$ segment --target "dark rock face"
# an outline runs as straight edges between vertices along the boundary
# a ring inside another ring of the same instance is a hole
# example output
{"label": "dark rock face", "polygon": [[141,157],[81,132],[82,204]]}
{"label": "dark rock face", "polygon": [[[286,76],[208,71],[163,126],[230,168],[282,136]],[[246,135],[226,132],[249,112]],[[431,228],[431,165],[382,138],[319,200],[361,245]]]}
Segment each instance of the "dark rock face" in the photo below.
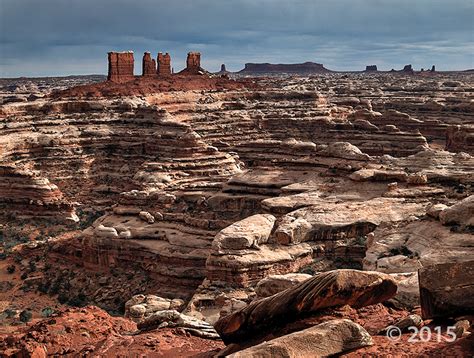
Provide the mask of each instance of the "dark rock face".
{"label": "dark rock face", "polygon": [[160,75],[170,75],[171,73],[171,59],[169,53],[164,54],[160,52],[157,57],[157,73]]}
{"label": "dark rock face", "polygon": [[152,76],[156,74],[156,64],[155,60],[151,58],[151,56],[149,52],[145,52],[143,57],[142,64],[142,76]]}
{"label": "dark rock face", "polygon": [[245,74],[284,73],[301,74],[324,73],[330,72],[330,70],[326,69],[322,64],[310,62],[307,62],[299,64],[281,64],[259,63],[246,63],[244,69],[239,72]]}
{"label": "dark rock face", "polygon": [[226,68],[225,64],[222,64],[221,66],[221,70],[219,71],[223,72],[227,71]]}
{"label": "dark rock face", "polygon": [[377,66],[378,65],[367,65],[365,71],[367,72],[371,72],[378,71]]}
{"label": "dark rock face", "polygon": [[107,80],[114,82],[121,83],[130,81],[134,79],[134,56],[132,50],[127,52],[108,52],[108,75]]}
{"label": "dark rock face", "polygon": [[420,291],[420,300],[423,318],[426,319],[440,317],[455,317],[474,313],[474,261],[456,263],[447,263],[429,266],[418,270]]}
{"label": "dark rock face", "polygon": [[294,287],[264,299],[253,302],[247,306],[217,321],[215,325],[216,330],[226,344],[237,343],[264,333],[277,325],[293,321],[304,314],[310,314],[324,308],[342,306],[347,304],[357,308],[382,302],[394,296],[397,290],[397,284],[389,275],[377,272],[352,270],[336,270],[321,273],[309,279]]}
{"label": "dark rock face", "polygon": [[435,72],[436,70],[435,69],[435,65],[433,65],[431,69],[431,72]]}

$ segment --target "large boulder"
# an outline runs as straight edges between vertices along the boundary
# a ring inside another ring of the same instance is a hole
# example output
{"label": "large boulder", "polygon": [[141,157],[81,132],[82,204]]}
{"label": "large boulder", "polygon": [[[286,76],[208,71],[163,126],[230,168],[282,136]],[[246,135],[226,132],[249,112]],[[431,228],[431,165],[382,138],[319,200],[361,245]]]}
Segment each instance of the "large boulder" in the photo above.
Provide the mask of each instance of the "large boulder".
{"label": "large boulder", "polygon": [[227,227],[220,231],[216,236],[212,244],[213,250],[220,252],[224,252],[228,250],[241,250],[253,248],[258,248],[259,244],[267,242],[273,228],[276,219],[273,215],[267,214],[258,214],[246,218]]}
{"label": "large boulder", "polygon": [[294,287],[266,298],[251,303],[244,308],[220,319],[215,325],[216,330],[226,344],[239,342],[263,333],[276,326],[291,322],[303,315],[309,314],[328,307],[348,305],[356,308],[383,302],[394,296],[397,290],[397,285],[393,278],[386,274],[375,272],[369,272],[354,270],[335,270],[318,274]]}
{"label": "large boulder", "polygon": [[180,299],[168,299],[149,294],[150,295],[146,295],[141,294],[133,296],[130,300],[125,303],[125,316],[130,318],[137,323],[142,321],[156,312],[168,310],[181,310],[184,306],[184,301]]}
{"label": "large boulder", "polygon": [[246,358],[248,357],[259,358],[274,357],[272,358],[323,357],[330,356],[347,351],[356,349],[373,344],[372,339],[368,332],[360,325],[346,319],[338,319],[322,323],[313,327],[286,335],[254,346],[228,356],[234,358]]}
{"label": "large boulder", "polygon": [[137,325],[137,326],[140,331],[148,331],[167,327],[172,328],[181,328],[193,335],[204,338],[215,339],[219,339],[219,336],[213,327],[208,323],[193,317],[182,314],[174,310],[165,310],[163,311],[155,312]]}
{"label": "large boulder", "polygon": [[420,292],[420,300],[423,318],[426,319],[440,317],[454,317],[470,314],[474,314],[474,261],[465,261],[467,262],[447,263],[424,267],[418,271]]}
{"label": "large boulder", "polygon": [[452,206],[444,210],[439,213],[439,218],[441,222],[445,225],[451,224],[455,224],[459,225],[464,228],[474,227],[474,195],[472,195],[458,202]]}

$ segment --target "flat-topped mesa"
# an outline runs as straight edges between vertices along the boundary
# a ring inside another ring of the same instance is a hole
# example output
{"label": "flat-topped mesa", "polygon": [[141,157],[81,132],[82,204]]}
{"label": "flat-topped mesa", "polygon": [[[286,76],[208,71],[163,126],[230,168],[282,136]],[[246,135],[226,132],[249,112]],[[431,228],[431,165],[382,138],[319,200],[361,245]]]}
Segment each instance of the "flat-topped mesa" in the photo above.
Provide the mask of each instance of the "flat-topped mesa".
{"label": "flat-topped mesa", "polygon": [[367,65],[365,71],[368,72],[374,72],[378,71],[377,66],[378,65]]}
{"label": "flat-topped mesa", "polygon": [[143,57],[142,64],[142,76],[152,76],[156,75],[156,62],[155,60],[151,58],[151,56],[150,52],[145,52]]}
{"label": "flat-topped mesa", "polygon": [[159,52],[157,58],[157,74],[162,75],[171,75],[171,59],[169,53],[162,54],[164,53]]}
{"label": "flat-topped mesa", "polygon": [[125,52],[108,52],[108,81],[119,83],[122,83],[130,81],[134,79],[134,56],[133,51],[129,51]]}

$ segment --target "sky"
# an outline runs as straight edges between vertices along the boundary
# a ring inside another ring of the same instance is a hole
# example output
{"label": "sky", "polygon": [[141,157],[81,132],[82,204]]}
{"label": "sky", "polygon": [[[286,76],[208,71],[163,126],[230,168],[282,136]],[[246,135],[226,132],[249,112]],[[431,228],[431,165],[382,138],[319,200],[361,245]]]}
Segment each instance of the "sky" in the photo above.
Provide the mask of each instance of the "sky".
{"label": "sky", "polygon": [[412,64],[414,69],[429,68],[434,64],[438,70],[457,70],[474,68],[474,0],[167,0],[0,0],[0,77],[69,75],[78,74],[107,74],[107,52],[130,50],[135,52],[135,74],[141,74],[141,59],[144,51],[150,51],[155,58],[157,52],[169,52],[176,72],[185,66],[186,52],[200,50],[202,67],[211,71],[218,71],[223,62],[229,71],[241,70],[246,62],[299,63],[309,61],[320,63],[333,70],[364,70],[366,65],[376,64],[380,70],[400,69],[406,64]]}

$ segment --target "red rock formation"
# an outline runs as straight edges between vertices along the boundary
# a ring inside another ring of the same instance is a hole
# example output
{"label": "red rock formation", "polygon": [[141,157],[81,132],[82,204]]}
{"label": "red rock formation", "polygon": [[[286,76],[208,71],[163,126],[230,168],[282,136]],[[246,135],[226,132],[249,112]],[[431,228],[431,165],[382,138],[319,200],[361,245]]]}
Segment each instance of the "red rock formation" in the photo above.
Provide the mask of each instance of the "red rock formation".
{"label": "red rock formation", "polygon": [[143,57],[142,64],[142,76],[152,76],[156,74],[156,62],[155,60],[151,58],[151,56],[149,52],[145,52]]}
{"label": "red rock formation", "polygon": [[134,79],[134,56],[132,51],[126,52],[108,52],[108,80],[114,82],[121,83],[130,81]]}
{"label": "red rock formation", "polygon": [[171,73],[171,65],[170,67],[171,60],[170,55],[167,53],[164,54],[160,52],[157,57],[157,73],[160,75],[170,75]]}
{"label": "red rock formation", "polygon": [[198,52],[189,52],[187,56],[186,65],[186,70],[189,72],[196,72],[200,70],[201,69],[200,62],[200,56],[202,55]]}

